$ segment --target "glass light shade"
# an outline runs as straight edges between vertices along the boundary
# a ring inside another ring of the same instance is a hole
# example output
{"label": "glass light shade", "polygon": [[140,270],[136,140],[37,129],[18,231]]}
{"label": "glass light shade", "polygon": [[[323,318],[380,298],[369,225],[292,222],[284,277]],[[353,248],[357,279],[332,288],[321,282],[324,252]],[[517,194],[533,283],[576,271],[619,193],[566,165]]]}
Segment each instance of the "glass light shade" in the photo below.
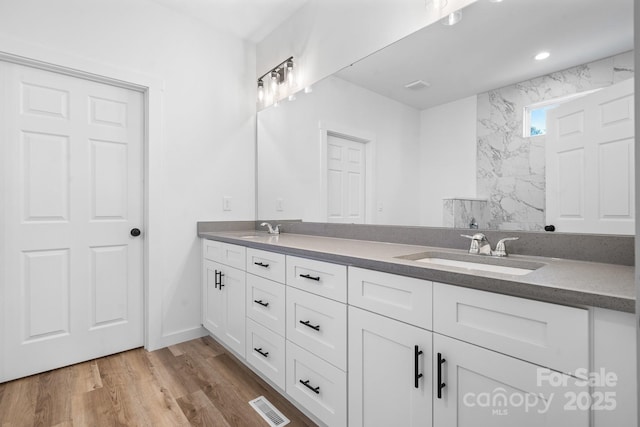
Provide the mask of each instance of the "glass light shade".
{"label": "glass light shade", "polygon": [[443,24],[446,25],[451,26],[456,24],[461,21],[462,17],[462,12],[463,11],[459,10],[449,14],[445,19],[444,17]]}
{"label": "glass light shade", "polygon": [[264,84],[262,80],[261,79],[258,83],[258,94],[257,92],[258,99],[261,103],[264,99],[265,95]]}

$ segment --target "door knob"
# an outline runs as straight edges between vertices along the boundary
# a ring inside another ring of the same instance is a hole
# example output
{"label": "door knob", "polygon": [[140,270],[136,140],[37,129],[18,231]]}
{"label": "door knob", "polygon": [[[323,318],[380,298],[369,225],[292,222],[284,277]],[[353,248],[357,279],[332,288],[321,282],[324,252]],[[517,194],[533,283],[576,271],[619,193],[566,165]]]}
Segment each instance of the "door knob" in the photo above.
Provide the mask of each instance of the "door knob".
{"label": "door knob", "polygon": [[141,233],[140,229],[136,228],[132,228],[130,231],[130,235],[134,237],[136,237],[140,235]]}

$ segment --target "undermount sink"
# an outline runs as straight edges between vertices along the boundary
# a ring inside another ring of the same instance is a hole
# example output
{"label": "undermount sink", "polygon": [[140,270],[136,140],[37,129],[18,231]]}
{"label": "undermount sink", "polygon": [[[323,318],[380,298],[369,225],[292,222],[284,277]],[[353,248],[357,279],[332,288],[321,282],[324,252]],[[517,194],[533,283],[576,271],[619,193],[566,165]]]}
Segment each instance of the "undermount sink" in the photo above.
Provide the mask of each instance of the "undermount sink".
{"label": "undermount sink", "polygon": [[395,258],[410,260],[431,265],[459,268],[469,270],[491,272],[512,275],[526,275],[546,264],[535,262],[478,255],[448,253],[446,252],[422,252],[422,253],[400,256]]}

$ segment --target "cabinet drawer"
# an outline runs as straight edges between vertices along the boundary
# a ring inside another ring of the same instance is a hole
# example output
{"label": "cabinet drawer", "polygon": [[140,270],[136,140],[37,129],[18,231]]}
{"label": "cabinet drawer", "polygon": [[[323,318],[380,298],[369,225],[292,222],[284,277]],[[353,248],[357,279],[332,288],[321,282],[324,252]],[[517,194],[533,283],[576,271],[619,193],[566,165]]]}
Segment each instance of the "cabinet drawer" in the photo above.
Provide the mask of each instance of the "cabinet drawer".
{"label": "cabinet drawer", "polygon": [[346,373],[289,341],[286,342],[287,350],[286,356],[287,362],[286,393],[329,426],[347,426],[347,382]]}
{"label": "cabinet drawer", "polygon": [[347,299],[347,270],[346,266],[291,256],[287,256],[286,261],[286,281],[287,285],[292,286],[319,295],[345,303]]}
{"label": "cabinet drawer", "polygon": [[353,267],[348,268],[348,298],[349,304],[420,327],[432,330],[432,282],[424,280]]}
{"label": "cabinet drawer", "polygon": [[346,370],[346,348],[347,344],[346,333],[347,310],[346,305],[293,288],[287,287],[286,291],[287,307],[287,320],[286,335],[288,339],[343,370]]}
{"label": "cabinet drawer", "polygon": [[434,331],[446,335],[547,367],[569,373],[589,366],[588,310],[575,308],[438,283],[434,283]]}
{"label": "cabinet drawer", "polygon": [[203,239],[203,257],[210,260],[243,270],[245,269],[246,247],[226,243],[207,239]]}
{"label": "cabinet drawer", "polygon": [[285,293],[285,285],[256,276],[252,274],[247,274],[246,310],[247,316],[262,325],[283,336],[285,335],[285,308],[286,304]]}
{"label": "cabinet drawer", "polygon": [[283,283],[285,282],[285,255],[251,248],[247,248],[246,253],[246,271],[253,274],[278,282]]}
{"label": "cabinet drawer", "polygon": [[283,390],[285,389],[285,339],[266,328],[247,318],[246,360],[266,377]]}

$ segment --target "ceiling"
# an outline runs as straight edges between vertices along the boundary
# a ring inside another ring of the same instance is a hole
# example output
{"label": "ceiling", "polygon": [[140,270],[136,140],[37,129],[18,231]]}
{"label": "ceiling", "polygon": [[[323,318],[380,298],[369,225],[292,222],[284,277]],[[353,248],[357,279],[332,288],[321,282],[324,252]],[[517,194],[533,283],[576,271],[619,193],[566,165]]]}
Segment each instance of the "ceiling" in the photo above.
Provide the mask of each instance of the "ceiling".
{"label": "ceiling", "polygon": [[310,0],[151,0],[174,11],[198,20],[221,31],[226,32],[255,43],[259,42]]}
{"label": "ceiling", "polygon": [[[502,87],[633,49],[633,0],[505,0],[499,3],[486,0],[479,0],[464,9],[462,21],[452,27],[435,23],[337,73],[339,77],[421,110],[493,89]],[[405,89],[403,85],[417,80],[427,81],[431,86],[418,90]],[[552,55],[544,61],[534,61],[533,56],[543,50],[549,51]]]}

